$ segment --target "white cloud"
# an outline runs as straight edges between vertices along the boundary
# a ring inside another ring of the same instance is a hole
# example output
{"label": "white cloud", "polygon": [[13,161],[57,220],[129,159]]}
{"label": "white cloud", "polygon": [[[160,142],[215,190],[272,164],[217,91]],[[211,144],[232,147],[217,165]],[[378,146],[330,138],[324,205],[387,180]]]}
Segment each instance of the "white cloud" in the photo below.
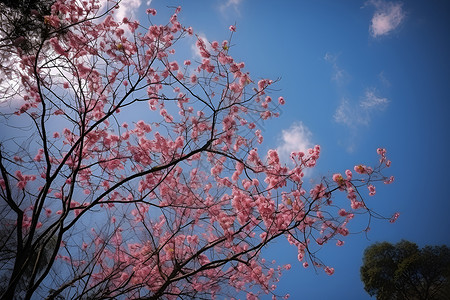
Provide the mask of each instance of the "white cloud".
{"label": "white cloud", "polygon": [[296,152],[301,151],[306,152],[308,149],[313,147],[312,138],[312,134],[310,130],[301,122],[294,122],[287,130],[282,130],[280,139],[280,143],[277,149],[280,159],[284,163],[290,163],[291,161],[290,156],[292,152]]}
{"label": "white cloud", "polygon": [[379,111],[385,109],[389,102],[387,98],[380,97],[376,95],[374,89],[367,89],[364,95],[358,104],[353,104],[347,99],[343,99],[338,107],[335,112],[333,117],[336,122],[345,125],[350,128],[355,128],[361,125],[369,125],[373,114],[375,111]]}
{"label": "white cloud", "polygon": [[386,2],[382,0],[372,0],[367,3],[375,6],[375,12],[372,18],[370,28],[370,32],[373,37],[377,37],[389,34],[391,32],[398,27],[405,18],[405,14],[402,8],[402,3],[398,3]]}
{"label": "white cloud", "polygon": [[20,74],[22,69],[19,64],[20,58],[16,54],[11,52],[6,55],[0,55],[0,63],[2,66],[0,69],[0,91],[2,91],[0,98],[0,103],[5,102],[9,102],[14,101],[21,98],[21,91],[23,90],[23,86],[20,78]]}
{"label": "white cloud", "polygon": [[122,0],[119,5],[119,9],[115,11],[115,19],[118,21],[122,21],[124,17],[126,17],[130,19],[133,19],[137,17],[137,13],[139,8],[141,5],[141,0]]}
{"label": "white cloud", "polygon": [[332,65],[333,71],[332,80],[337,82],[339,84],[343,84],[346,80],[348,78],[348,74],[346,73],[344,69],[340,68],[337,62],[338,55],[330,54],[332,53],[327,52],[324,57],[324,60],[328,62]]}
{"label": "white cloud", "polygon": [[[141,4],[141,0],[122,0],[119,4],[119,8],[114,10],[114,15],[113,15],[116,21],[121,22],[125,16],[129,19],[137,19],[138,9],[140,8]],[[104,9],[112,7],[111,6],[111,2],[107,0],[100,0],[100,7],[101,7],[100,11],[104,12]],[[146,2],[147,7],[151,4],[151,0]],[[124,29],[126,28],[128,27],[124,27]]]}
{"label": "white cloud", "polygon": [[229,0],[224,3],[220,5],[220,11],[224,14],[226,14],[226,11],[230,8],[232,8],[235,12],[236,14],[240,15],[240,11],[239,7],[243,0]]}
{"label": "white cloud", "polygon": [[387,87],[391,86],[391,84],[387,77],[385,76],[384,71],[383,71],[379,73],[378,77],[380,81],[383,85]]}
{"label": "white cloud", "polygon": [[357,122],[355,120],[355,118],[359,115],[356,111],[350,104],[350,103],[348,99],[342,99],[341,103],[336,110],[334,115],[333,116],[334,120],[338,123],[340,123],[348,126],[349,127],[353,127],[354,122],[355,123],[360,123],[359,119]]}
{"label": "white cloud", "polygon": [[365,94],[365,98],[360,102],[360,106],[365,110],[380,109],[380,110],[385,108],[385,107],[388,103],[389,102],[387,98],[382,98],[375,95],[374,91],[368,90],[367,90]]}

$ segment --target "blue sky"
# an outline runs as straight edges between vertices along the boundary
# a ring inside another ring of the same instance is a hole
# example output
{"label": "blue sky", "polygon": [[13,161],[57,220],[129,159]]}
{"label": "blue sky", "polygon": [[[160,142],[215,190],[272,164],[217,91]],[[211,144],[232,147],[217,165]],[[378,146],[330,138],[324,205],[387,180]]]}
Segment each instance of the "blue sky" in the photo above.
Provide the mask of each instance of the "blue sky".
{"label": "blue sky", "polygon": [[[369,234],[350,235],[343,247],[329,245],[319,252],[322,260],[336,270],[333,276],[302,267],[296,260],[296,249],[281,240],[267,249],[265,255],[281,263],[291,263],[293,267],[284,274],[277,290],[279,294],[290,293],[292,299],[369,299],[358,276],[364,249],[376,241],[397,242],[404,238],[422,245],[431,244],[450,244],[450,219],[448,215],[450,208],[446,177],[450,168],[448,152],[449,140],[449,121],[450,67],[449,52],[450,4],[443,0],[421,1],[337,1],[333,0],[307,1],[263,1],[241,0],[217,1],[172,1],[152,0],[150,6],[158,10],[158,21],[165,21],[171,11],[168,6],[183,6],[179,18],[184,25],[193,27],[194,31],[209,40],[225,40],[229,35],[228,26],[236,24],[237,32],[233,37],[232,56],[246,63],[247,71],[258,77],[282,78],[276,86],[288,103],[282,107],[281,118],[262,124],[265,139],[262,150],[277,148],[283,152],[318,144],[322,146],[322,155],[315,170],[309,174],[311,180],[350,168],[359,163],[376,163],[376,147],[385,147],[393,164],[389,171],[396,179],[393,185],[378,187],[376,197],[369,199],[373,209],[387,216],[398,210],[402,215],[395,224],[374,220]],[[138,7],[139,0],[124,0],[123,14],[133,14],[133,7]],[[185,58],[195,58],[193,51],[186,46]],[[363,220],[352,227],[356,231],[363,229],[365,224]],[[139,15],[146,9],[134,9],[134,14]],[[141,8],[149,4],[142,1]]]}
{"label": "blue sky", "polygon": [[[369,235],[355,234],[347,238],[343,247],[328,245],[318,254],[325,264],[336,268],[333,276],[303,268],[297,260],[297,250],[281,240],[267,249],[263,255],[281,264],[292,263],[292,269],[285,272],[277,290],[278,294],[290,293],[292,299],[369,299],[358,276],[364,249],[376,241],[397,242],[405,238],[421,245],[450,244],[450,219],[448,215],[450,208],[446,177],[450,168],[450,160],[447,153],[450,140],[448,119],[450,86],[450,66],[449,53],[450,3],[444,0],[416,1],[337,1],[333,0],[287,1],[244,0],[210,1],[124,0],[119,16],[134,15],[139,18],[144,17],[147,4],[159,11],[154,23],[166,22],[173,9],[167,6],[182,6],[180,21],[206,39],[221,41],[229,37],[229,26],[236,23],[237,31],[233,37],[231,53],[235,59],[246,63],[246,68],[254,77],[279,78],[274,96],[283,95],[287,102],[281,109],[281,117],[261,124],[265,138],[260,154],[275,147],[285,156],[290,152],[318,144],[323,148],[317,167],[307,175],[312,180],[350,169],[358,163],[375,164],[378,158],[376,152],[377,147],[385,147],[393,163],[387,175],[394,175],[396,179],[391,186],[378,186],[376,197],[370,198],[369,207],[388,217],[398,210],[402,214],[396,224],[374,219]],[[184,59],[192,59],[196,56],[187,39],[185,49],[179,49],[177,53]],[[365,228],[365,219],[353,224],[351,229],[356,232]]]}

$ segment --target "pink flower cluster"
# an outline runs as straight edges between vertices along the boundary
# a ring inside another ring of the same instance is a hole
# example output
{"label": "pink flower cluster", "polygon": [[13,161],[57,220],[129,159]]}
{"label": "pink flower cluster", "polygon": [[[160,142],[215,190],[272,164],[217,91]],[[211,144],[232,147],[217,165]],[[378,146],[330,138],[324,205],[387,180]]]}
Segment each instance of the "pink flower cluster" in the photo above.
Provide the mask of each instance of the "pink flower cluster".
{"label": "pink flower cluster", "polygon": [[36,176],[34,175],[25,175],[19,170],[18,169],[15,173],[16,181],[17,179],[17,187],[22,190],[24,190],[28,182],[36,180]]}
{"label": "pink flower cluster", "polygon": [[[261,249],[275,238],[284,237],[297,249],[297,259],[305,268],[311,265],[320,268],[328,275],[335,273],[333,268],[322,264],[311,253],[328,243],[344,246],[344,237],[350,234],[348,223],[356,216],[370,212],[360,187],[368,187],[370,197],[376,194],[375,181],[390,183],[394,179],[381,176],[381,169],[391,165],[383,148],[376,150],[381,157],[379,168],[361,165],[316,182],[304,180],[305,171],[316,166],[321,150],[318,145],[304,152],[293,152],[289,164],[284,163],[278,151],[273,149],[260,155],[256,147],[265,140],[258,121],[278,116],[275,107],[286,104],[283,97],[272,97],[269,93],[274,82],[269,79],[253,80],[243,63],[231,57],[230,41],[210,42],[197,36],[196,45],[200,58],[182,64],[172,59],[176,52],[174,46],[183,36],[195,34],[192,29],[181,26],[178,7],[166,25],[144,25],[127,18],[117,21],[111,14],[96,22],[84,22],[94,11],[95,1],[89,1],[82,7],[75,1],[58,0],[46,22],[57,29],[62,24],[72,24],[70,33],[63,39],[55,37],[48,41],[57,58],[21,57],[22,79],[27,96],[17,114],[46,116],[52,122],[66,126],[43,140],[35,140],[42,132],[32,136],[30,148],[38,152],[30,162],[15,152],[10,164],[42,176],[25,175],[19,170],[10,170],[7,178],[0,178],[0,186],[4,191],[10,182],[27,195],[39,194],[33,221],[29,210],[23,215],[23,227],[27,229],[33,224],[47,228],[63,225],[80,235],[67,242],[67,247],[58,254],[59,261],[78,266],[87,256],[93,275],[86,279],[86,290],[99,286],[111,298],[161,297],[171,299],[182,293],[207,298],[220,298],[225,283],[238,292],[247,291],[247,299],[258,299],[261,293],[272,293],[281,274],[292,266],[274,266],[261,257]],[[50,92],[42,94],[36,85],[36,67],[47,64],[52,72],[42,73],[41,88]],[[349,199],[342,205],[332,198],[335,193],[341,193]],[[74,248],[73,241],[79,241],[81,252],[66,253]],[[148,9],[149,18],[153,20],[157,10]],[[89,234],[86,229],[89,219],[94,227]],[[237,31],[234,25],[229,27],[231,32]],[[396,212],[390,222],[399,218]],[[134,114],[130,107],[138,107]]]}

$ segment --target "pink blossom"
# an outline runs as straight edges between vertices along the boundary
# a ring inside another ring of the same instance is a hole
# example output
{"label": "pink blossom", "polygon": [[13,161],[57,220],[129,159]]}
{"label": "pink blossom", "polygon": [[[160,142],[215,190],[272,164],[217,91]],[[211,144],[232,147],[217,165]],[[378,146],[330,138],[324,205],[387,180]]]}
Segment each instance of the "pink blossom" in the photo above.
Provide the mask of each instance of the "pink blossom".
{"label": "pink blossom", "polygon": [[260,131],[259,129],[255,131],[255,134],[257,138],[257,141],[260,145],[263,141],[263,137],[261,133],[261,129]]}
{"label": "pink blossom", "polygon": [[278,100],[278,101],[280,105],[284,105],[285,103],[285,101],[283,97],[279,97]]}
{"label": "pink blossom", "polygon": [[17,187],[20,189],[24,189],[28,182],[30,181],[34,181],[36,178],[36,176],[32,175],[26,175],[22,174],[20,170],[15,171],[15,175],[18,181],[17,183]]}
{"label": "pink blossom", "polygon": [[40,162],[42,160],[42,156],[44,152],[44,151],[41,147],[38,152],[34,158],[35,161]]}
{"label": "pink blossom", "polygon": [[327,267],[323,270],[329,275],[333,275],[334,273],[334,268]]}
{"label": "pink blossom", "polygon": [[346,228],[342,226],[337,229],[337,233],[338,233],[343,236],[347,236],[349,234],[349,230]]}
{"label": "pink blossom", "polygon": [[265,88],[267,84],[266,81],[267,80],[260,80],[258,83],[258,90],[261,91]]}
{"label": "pink blossom", "polygon": [[346,216],[348,213],[344,210],[346,209],[340,209],[338,212],[339,215],[342,216]]}
{"label": "pink blossom", "polygon": [[360,173],[358,174],[362,174],[366,173],[366,167],[363,165],[358,165],[354,167],[355,172]]}
{"label": "pink blossom", "polygon": [[376,191],[375,186],[372,185],[368,185],[369,193],[370,196],[374,196],[376,193]]}
{"label": "pink blossom", "polygon": [[347,178],[345,179],[350,180],[352,179],[352,172],[350,170],[346,170],[345,173]]}
{"label": "pink blossom", "polygon": [[68,55],[67,53],[61,46],[59,43],[59,39],[56,37],[54,37],[50,39],[50,42],[53,47],[53,48],[57,54],[68,57],[66,56]]}
{"label": "pink blossom", "polygon": [[391,177],[383,182],[386,184],[391,184],[394,180],[394,176],[389,176]]}
{"label": "pink blossom", "polygon": [[211,46],[214,50],[218,51],[217,50],[219,46],[219,43],[217,41],[213,41],[211,44]]}
{"label": "pink blossom", "polygon": [[193,84],[196,84],[197,82],[197,76],[194,74],[193,73],[190,77],[190,79]]}
{"label": "pink blossom", "polygon": [[337,246],[341,246],[344,245],[344,241],[340,240],[339,239],[336,243]]}
{"label": "pink blossom", "polygon": [[160,115],[164,117],[165,121],[170,123],[173,122],[173,117],[170,115],[168,113],[165,109],[161,109],[160,111]]}
{"label": "pink blossom", "polygon": [[341,186],[342,185],[346,182],[345,181],[341,174],[337,173],[335,174],[334,174],[332,178],[333,180],[334,181],[339,185]]}
{"label": "pink blossom", "polygon": [[231,25],[229,28],[230,31],[235,32],[236,30],[236,26],[235,25]]}
{"label": "pink blossom", "polygon": [[377,151],[378,154],[382,156],[385,156],[386,152],[387,151],[383,148],[378,148]]}
{"label": "pink blossom", "polygon": [[175,62],[170,62],[169,65],[171,71],[175,71],[179,69],[178,63],[174,61]]}
{"label": "pink blossom", "polygon": [[[225,39],[222,43],[222,47],[224,50],[228,50],[229,48],[227,39],[226,41]],[[229,60],[228,63],[231,63]]]}
{"label": "pink blossom", "polygon": [[82,78],[86,78],[92,70],[90,67],[88,67],[81,63],[80,63],[76,65],[78,72],[79,76]]}
{"label": "pink blossom", "polygon": [[392,223],[397,222],[395,221],[399,218],[400,214],[399,212],[396,212],[391,218],[389,222]]}
{"label": "pink blossom", "polygon": [[[124,29],[120,28],[117,28],[115,31],[116,36],[120,38],[120,37],[124,35],[125,32]],[[119,46],[121,46],[121,48],[123,48],[123,46],[120,42]],[[121,50],[122,50],[122,49],[118,49]]]}
{"label": "pink blossom", "polygon": [[351,204],[351,208],[355,210],[360,208],[364,208],[365,206],[363,202],[361,201],[352,201]]}
{"label": "pink blossom", "polygon": [[148,14],[152,14],[151,15],[155,16],[157,12],[155,9],[150,9],[150,8],[146,10],[147,15]]}

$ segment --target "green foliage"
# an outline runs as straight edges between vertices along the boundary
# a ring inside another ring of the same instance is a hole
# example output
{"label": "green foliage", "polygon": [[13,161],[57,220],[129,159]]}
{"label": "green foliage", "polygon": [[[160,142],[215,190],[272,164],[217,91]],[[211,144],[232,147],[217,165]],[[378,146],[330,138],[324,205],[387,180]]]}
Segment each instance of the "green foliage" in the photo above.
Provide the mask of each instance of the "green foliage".
{"label": "green foliage", "polygon": [[360,270],[361,274],[361,278],[369,295],[374,296],[379,300],[388,299],[425,299],[429,300],[438,299],[446,299],[450,293],[450,248],[444,245],[440,246],[426,246],[420,250],[416,243],[403,240],[394,245],[387,242],[377,243],[367,248],[364,253],[363,264]]}

